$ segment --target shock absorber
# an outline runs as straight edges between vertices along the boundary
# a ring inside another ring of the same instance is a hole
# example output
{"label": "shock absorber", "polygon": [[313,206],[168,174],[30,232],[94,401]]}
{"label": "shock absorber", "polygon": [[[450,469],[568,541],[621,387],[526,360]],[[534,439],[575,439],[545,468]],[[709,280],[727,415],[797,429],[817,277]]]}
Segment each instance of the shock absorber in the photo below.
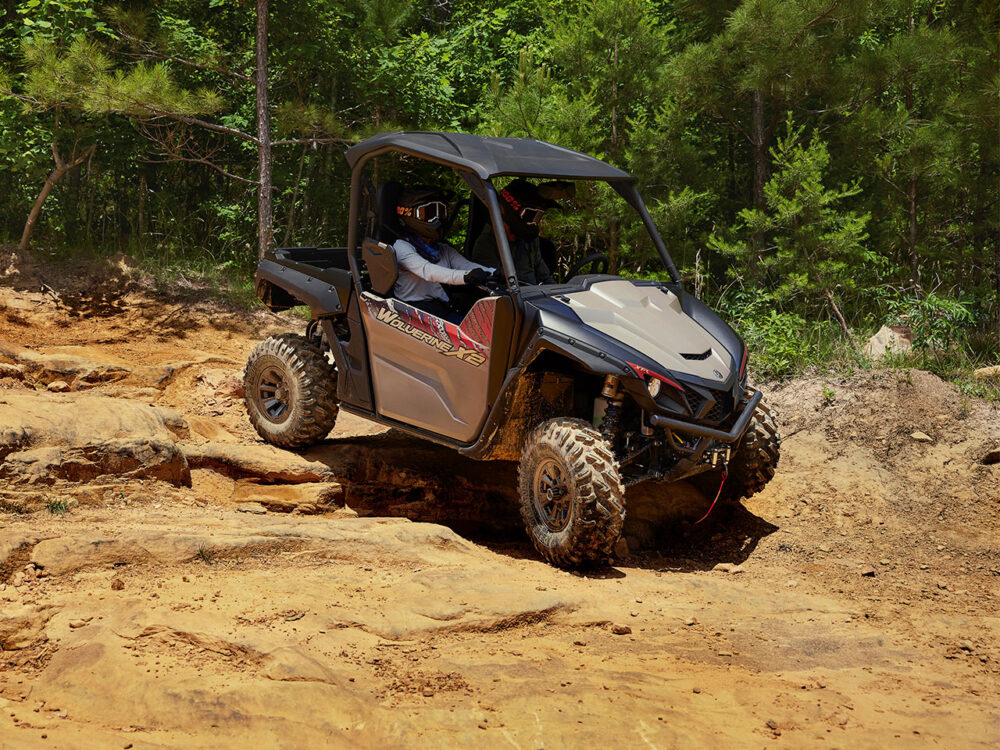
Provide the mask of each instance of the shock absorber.
{"label": "shock absorber", "polygon": [[601,429],[602,436],[609,444],[613,451],[617,453],[621,435],[622,421],[622,407],[623,401],[619,378],[614,375],[608,375],[605,380],[601,395],[608,400]]}
{"label": "shock absorber", "polygon": [[311,341],[315,340],[316,345],[321,345],[321,336],[318,332],[319,330],[318,326],[320,322],[316,319],[311,319],[307,325],[305,335],[306,338]]}

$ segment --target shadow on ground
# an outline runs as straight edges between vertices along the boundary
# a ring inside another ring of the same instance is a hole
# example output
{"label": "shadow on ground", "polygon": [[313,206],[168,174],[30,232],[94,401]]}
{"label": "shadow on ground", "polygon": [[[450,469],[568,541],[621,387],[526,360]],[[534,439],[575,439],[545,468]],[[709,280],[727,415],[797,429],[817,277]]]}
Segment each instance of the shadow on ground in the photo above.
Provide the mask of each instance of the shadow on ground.
{"label": "shadow on ground", "polygon": [[[509,462],[481,462],[461,456],[452,449],[407,436],[394,430],[382,434],[339,438],[327,441],[307,451],[306,457],[327,464],[345,487],[346,504],[364,515],[392,516],[445,525],[467,538],[513,558],[538,558],[523,532],[516,489],[516,464]],[[710,569],[721,562],[739,564],[752,554],[760,540],[778,528],[738,505],[718,505],[702,523],[694,524],[708,509],[712,501],[691,483],[680,482],[669,485],[641,484],[627,492],[628,515],[622,536],[628,546],[627,564],[645,567],[687,571]],[[587,575],[611,575],[598,569]]]}

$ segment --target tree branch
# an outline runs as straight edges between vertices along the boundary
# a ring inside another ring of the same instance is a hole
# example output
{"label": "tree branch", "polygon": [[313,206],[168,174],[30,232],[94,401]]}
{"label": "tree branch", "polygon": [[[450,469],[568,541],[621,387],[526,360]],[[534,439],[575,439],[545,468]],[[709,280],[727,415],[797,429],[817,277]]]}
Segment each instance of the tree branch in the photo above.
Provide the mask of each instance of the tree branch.
{"label": "tree branch", "polygon": [[166,54],[158,51],[151,42],[124,31],[118,27],[119,36],[145,50],[145,54],[134,54],[129,56],[149,60],[170,60],[195,69],[211,72],[221,75],[228,76],[244,81],[249,82],[253,80],[252,78],[224,67],[214,67],[206,64],[188,60],[175,55]]}
{"label": "tree branch", "polygon": [[788,45],[788,49],[790,49],[798,44],[806,32],[813,26],[828,17],[841,4],[841,0],[834,0],[830,7],[804,25]]}
{"label": "tree branch", "polygon": [[136,105],[146,110],[155,118],[165,118],[191,125],[195,125],[213,131],[229,135],[249,142],[255,145],[259,144],[258,139],[254,136],[234,128],[191,117],[181,115],[157,108],[142,102],[132,102]]}
{"label": "tree branch", "polygon": [[337,143],[345,145],[354,145],[357,141],[348,138],[328,137],[314,137],[312,138],[287,139],[272,141],[271,146],[324,144],[329,143]]}
{"label": "tree branch", "polygon": [[240,182],[256,186],[260,184],[258,181],[249,179],[233,174],[206,158],[202,157],[190,157],[179,154],[170,154],[166,159],[143,159],[143,163],[154,164],[164,164],[178,161],[182,162],[203,164],[213,169],[228,178],[236,180]]}

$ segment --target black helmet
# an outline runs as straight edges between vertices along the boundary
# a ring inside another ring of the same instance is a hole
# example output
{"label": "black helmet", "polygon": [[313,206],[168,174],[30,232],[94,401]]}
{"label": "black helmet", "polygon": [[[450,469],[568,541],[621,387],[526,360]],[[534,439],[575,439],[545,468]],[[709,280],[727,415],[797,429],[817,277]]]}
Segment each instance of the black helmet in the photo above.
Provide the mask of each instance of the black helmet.
{"label": "black helmet", "polygon": [[559,203],[543,195],[535,185],[521,178],[515,178],[499,194],[501,211],[505,222],[515,236],[521,239],[533,239],[539,235],[539,222],[545,211],[551,208],[561,208]]}
{"label": "black helmet", "polygon": [[396,208],[396,214],[405,226],[423,238],[434,241],[441,240],[447,228],[449,211],[448,202],[451,193],[434,186],[419,186],[404,188]]}

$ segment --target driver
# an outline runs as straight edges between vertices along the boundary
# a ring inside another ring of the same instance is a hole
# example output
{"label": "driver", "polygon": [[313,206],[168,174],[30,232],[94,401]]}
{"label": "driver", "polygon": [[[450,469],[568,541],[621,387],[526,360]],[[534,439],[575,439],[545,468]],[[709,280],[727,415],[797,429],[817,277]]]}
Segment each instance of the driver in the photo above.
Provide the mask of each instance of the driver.
{"label": "driver", "polygon": [[[515,178],[499,194],[503,224],[514,260],[517,277],[523,284],[554,284],[554,278],[543,258],[539,235],[539,223],[546,210],[561,207],[551,196],[571,193],[572,183],[554,182],[536,186],[522,178]],[[475,262],[500,267],[499,253],[492,226],[488,225],[476,241],[470,255]]]}
{"label": "driver", "polygon": [[493,277],[494,268],[471,262],[441,238],[448,216],[447,193],[434,185],[404,188],[396,208],[396,213],[404,228],[402,235],[393,244],[400,273],[393,289],[394,297],[429,313],[455,323],[460,323],[463,316],[451,307],[449,296],[441,285],[482,285]]}

